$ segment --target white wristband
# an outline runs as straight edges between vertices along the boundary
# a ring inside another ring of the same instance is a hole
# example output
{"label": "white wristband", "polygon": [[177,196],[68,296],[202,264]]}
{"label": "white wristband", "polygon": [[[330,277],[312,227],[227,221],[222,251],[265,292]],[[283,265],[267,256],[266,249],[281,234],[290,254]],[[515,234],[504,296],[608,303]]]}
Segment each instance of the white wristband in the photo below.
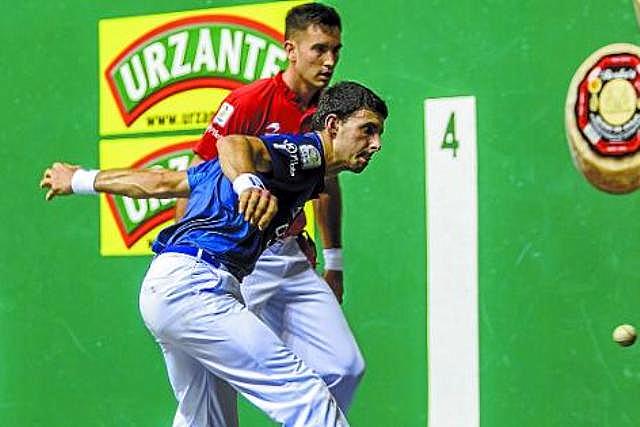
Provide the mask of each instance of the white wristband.
{"label": "white wristband", "polygon": [[86,195],[93,195],[98,194],[94,187],[94,183],[99,170],[91,170],[77,169],[72,176],[71,183],[72,192],[75,194]]}
{"label": "white wristband", "polygon": [[266,189],[263,183],[258,176],[250,173],[242,173],[235,178],[232,184],[234,192],[239,195],[243,193],[246,190],[252,188]]}
{"label": "white wristband", "polygon": [[333,248],[329,249],[323,249],[324,267],[325,270],[330,270],[343,271],[343,263],[342,252],[341,248]]}

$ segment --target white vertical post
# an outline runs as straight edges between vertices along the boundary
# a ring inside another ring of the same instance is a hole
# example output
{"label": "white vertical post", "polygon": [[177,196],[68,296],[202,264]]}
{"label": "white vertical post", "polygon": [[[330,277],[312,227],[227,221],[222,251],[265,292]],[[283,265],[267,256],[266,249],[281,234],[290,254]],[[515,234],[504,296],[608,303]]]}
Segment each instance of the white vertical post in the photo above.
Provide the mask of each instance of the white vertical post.
{"label": "white vertical post", "polygon": [[479,427],[478,317],[477,188],[476,114],[474,97],[455,97],[451,98],[427,99],[425,103],[426,201],[427,222],[428,350],[428,427]]}

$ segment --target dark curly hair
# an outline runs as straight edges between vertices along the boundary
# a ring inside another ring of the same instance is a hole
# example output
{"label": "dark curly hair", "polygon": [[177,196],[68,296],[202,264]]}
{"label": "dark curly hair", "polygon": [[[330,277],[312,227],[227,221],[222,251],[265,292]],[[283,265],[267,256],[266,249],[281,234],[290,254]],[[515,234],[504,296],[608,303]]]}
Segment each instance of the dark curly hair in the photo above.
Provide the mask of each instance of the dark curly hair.
{"label": "dark curly hair", "polygon": [[340,120],[344,120],[355,112],[361,109],[366,109],[379,114],[385,119],[388,117],[388,109],[386,103],[377,95],[373,91],[358,83],[351,81],[344,81],[338,83],[327,89],[320,96],[317,110],[312,118],[312,129],[318,131],[324,129],[324,124],[326,117],[330,114],[335,114]]}

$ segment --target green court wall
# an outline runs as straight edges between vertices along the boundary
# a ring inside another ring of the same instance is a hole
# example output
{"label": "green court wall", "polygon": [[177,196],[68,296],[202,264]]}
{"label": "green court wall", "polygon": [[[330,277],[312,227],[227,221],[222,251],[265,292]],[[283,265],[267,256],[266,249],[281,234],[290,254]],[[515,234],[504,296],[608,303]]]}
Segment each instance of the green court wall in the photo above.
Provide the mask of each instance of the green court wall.
{"label": "green court wall", "polygon": [[[473,95],[477,101],[478,133],[480,385],[482,427],[557,426],[630,427],[640,425],[638,348],[621,349],[611,342],[610,332],[617,323],[638,323],[640,236],[638,195],[613,196],[592,189],[573,167],[565,140],[563,112],[566,90],[575,68],[594,50],[612,42],[638,42],[640,35],[631,0],[421,1],[371,2],[357,0],[332,2],[344,18],[344,50],[336,79],[356,79],[373,87],[387,98],[391,112],[385,133],[383,152],[362,177],[344,176],[345,311],[367,361],[367,371],[350,413],[351,425],[368,427],[425,426],[427,422],[426,272],[423,103],[426,97]],[[37,186],[43,169],[57,159],[94,167],[98,160],[98,89],[97,22],[102,18],[186,10],[251,2],[145,0],[100,2],[60,0],[4,3],[0,17],[2,48],[0,55],[0,155],[3,192],[0,247],[0,426],[168,426],[175,408],[160,353],[137,313],[138,288],[149,258],[98,256],[98,200],[78,197],[46,204]],[[272,425],[245,401],[240,415],[245,426]]]}

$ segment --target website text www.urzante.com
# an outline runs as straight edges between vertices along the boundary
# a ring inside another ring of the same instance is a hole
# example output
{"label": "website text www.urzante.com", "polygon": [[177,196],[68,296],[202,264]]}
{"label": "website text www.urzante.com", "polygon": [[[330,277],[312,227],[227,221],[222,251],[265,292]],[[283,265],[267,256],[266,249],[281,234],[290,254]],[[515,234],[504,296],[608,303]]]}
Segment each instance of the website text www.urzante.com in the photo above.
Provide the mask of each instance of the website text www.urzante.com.
{"label": "website text www.urzante.com", "polygon": [[147,127],[157,127],[181,125],[200,125],[205,128],[209,123],[215,111],[198,111],[196,112],[189,112],[178,114],[168,114],[150,115],[146,117]]}

